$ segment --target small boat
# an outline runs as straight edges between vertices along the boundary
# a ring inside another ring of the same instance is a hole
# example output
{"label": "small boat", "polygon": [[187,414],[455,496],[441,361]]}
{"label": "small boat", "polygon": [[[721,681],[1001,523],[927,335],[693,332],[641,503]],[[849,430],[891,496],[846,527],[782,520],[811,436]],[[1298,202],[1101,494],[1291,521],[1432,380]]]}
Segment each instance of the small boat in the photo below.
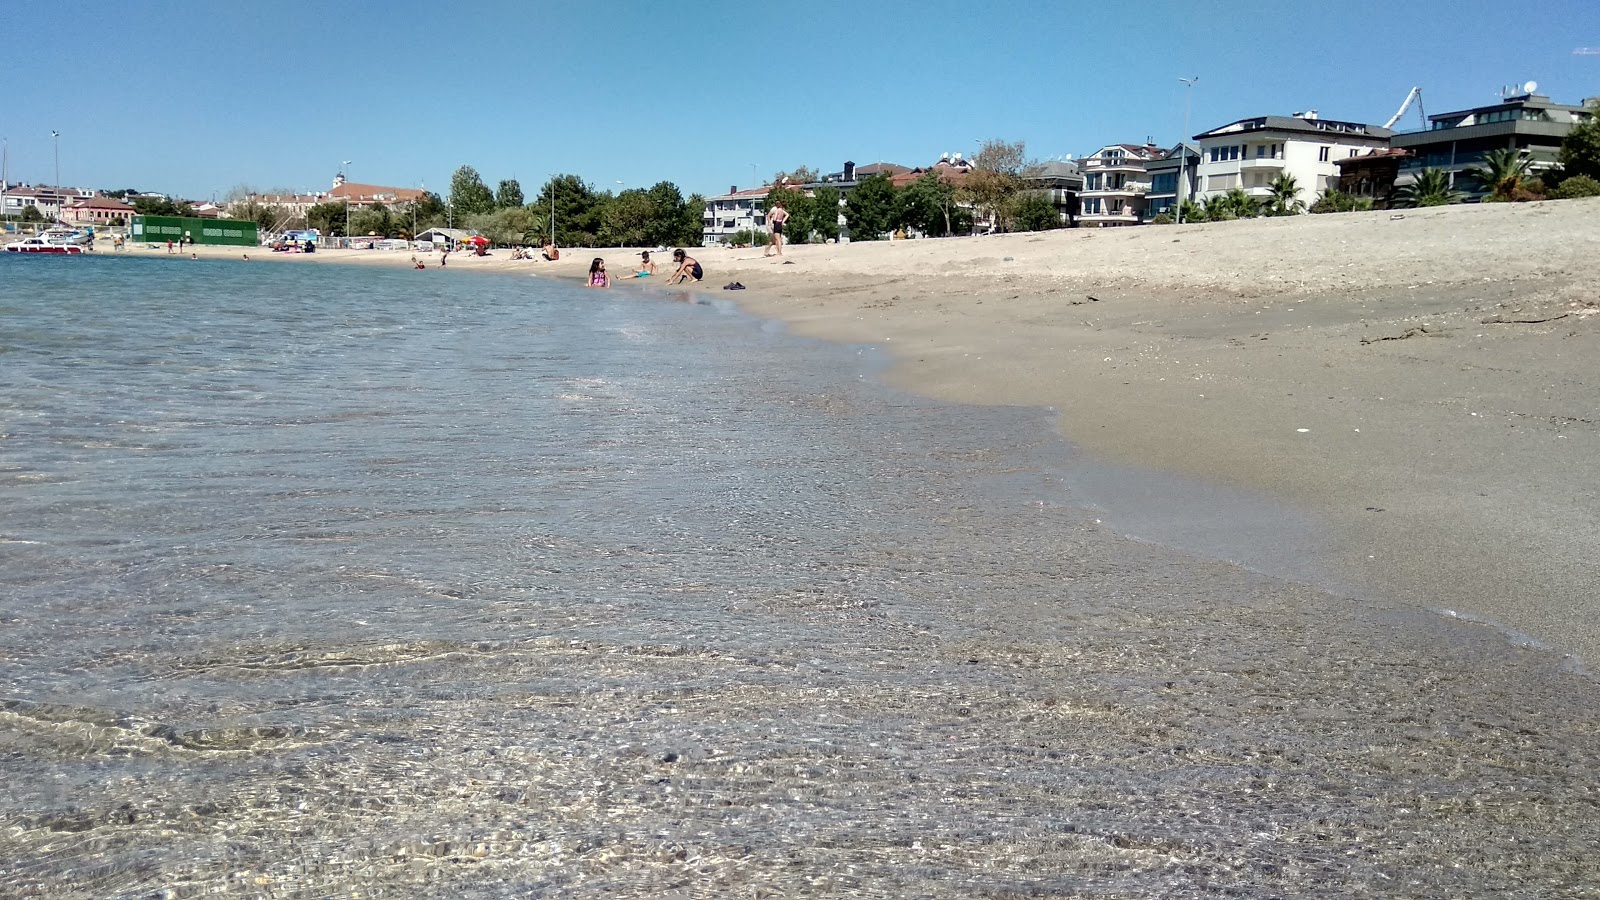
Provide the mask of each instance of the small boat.
{"label": "small boat", "polygon": [[40,236],[48,243],[55,245],[92,245],[94,237],[93,232],[75,230],[71,228],[56,227],[43,232]]}
{"label": "small boat", "polygon": [[47,236],[34,236],[21,241],[9,243],[4,246],[5,251],[20,253],[66,254],[83,254],[85,250],[84,246],[78,243],[56,240],[52,240]]}

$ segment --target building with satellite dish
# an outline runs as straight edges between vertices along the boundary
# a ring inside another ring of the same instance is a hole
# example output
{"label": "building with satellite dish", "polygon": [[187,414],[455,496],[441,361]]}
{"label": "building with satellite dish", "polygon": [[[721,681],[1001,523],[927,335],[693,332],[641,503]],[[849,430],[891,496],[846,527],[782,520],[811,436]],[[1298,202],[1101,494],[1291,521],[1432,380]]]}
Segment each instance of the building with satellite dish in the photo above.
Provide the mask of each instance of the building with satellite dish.
{"label": "building with satellite dish", "polygon": [[1411,184],[1424,169],[1441,169],[1450,176],[1453,187],[1475,198],[1488,193],[1488,189],[1463,172],[1467,169],[1482,164],[1485,154],[1492,150],[1509,149],[1525,152],[1534,173],[1556,166],[1561,144],[1573,127],[1593,115],[1584,105],[1565,105],[1552,102],[1548,97],[1536,93],[1538,85],[1532,81],[1502,90],[1502,101],[1491,105],[1427,116],[1427,129],[1394,135],[1391,147],[1409,152],[1396,173],[1399,185]]}

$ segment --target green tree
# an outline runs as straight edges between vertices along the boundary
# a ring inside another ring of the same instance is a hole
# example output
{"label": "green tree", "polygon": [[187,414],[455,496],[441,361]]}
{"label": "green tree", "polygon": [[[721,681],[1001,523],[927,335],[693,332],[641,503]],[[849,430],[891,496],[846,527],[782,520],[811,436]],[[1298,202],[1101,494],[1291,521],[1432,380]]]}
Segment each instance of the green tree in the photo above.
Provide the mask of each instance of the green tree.
{"label": "green tree", "polygon": [[176,201],[163,197],[140,197],[131,201],[137,215],[193,217],[194,213],[192,206],[184,201]]}
{"label": "green tree", "polygon": [[1572,128],[1562,141],[1559,157],[1563,175],[1569,177],[1581,175],[1600,180],[1600,98],[1590,102],[1589,117]]}
{"label": "green tree", "polygon": [[786,184],[791,187],[796,188],[806,184],[817,182],[820,177],[815,169],[805,166],[801,166],[789,171],[780,170],[773,175],[770,184],[774,186],[782,186]]}
{"label": "green tree", "polygon": [[495,208],[495,198],[482,180],[476,169],[469,165],[463,165],[454,172],[451,182],[450,204],[455,219],[459,222],[470,216],[487,213]]}
{"label": "green tree", "polygon": [[1031,191],[1023,193],[1013,204],[1013,222],[1015,229],[1023,231],[1038,231],[1049,230],[1061,227],[1060,215],[1046,195],[1036,192]]}
{"label": "green tree", "polygon": [[352,236],[376,235],[383,237],[391,237],[397,227],[390,210],[383,203],[376,203],[370,206],[352,210],[350,216],[350,231]]}
{"label": "green tree", "polygon": [[677,185],[669,181],[661,181],[649,188],[647,193],[651,208],[651,217],[641,244],[647,246],[674,246],[684,244],[699,245],[702,228],[701,217],[704,206],[704,200],[698,194],[685,199]]}
{"label": "green tree", "polygon": [[22,223],[40,223],[45,221],[45,218],[41,211],[35,205],[29,205],[24,207],[22,212],[19,218]]}
{"label": "green tree", "polygon": [[535,232],[536,220],[535,213],[527,206],[497,209],[491,212],[470,217],[464,224],[468,229],[476,231],[498,246],[533,243],[530,233]]}
{"label": "green tree", "polygon": [[1234,187],[1225,196],[1225,200],[1236,218],[1252,218],[1261,214],[1261,206],[1258,200],[1248,194],[1241,188]]}
{"label": "green tree", "polygon": [[1207,210],[1192,199],[1186,198],[1181,202],[1182,221],[1186,223],[1195,223],[1208,221]]}
{"label": "green tree", "polygon": [[861,179],[847,197],[845,213],[852,240],[882,240],[894,225],[895,193],[891,178],[884,172]]}
{"label": "green tree", "polygon": [[904,227],[913,228],[931,236],[943,236],[953,233],[953,214],[957,208],[955,188],[935,172],[929,171],[896,192],[896,209],[895,224]]}
{"label": "green tree", "polygon": [[785,237],[788,243],[806,243],[809,237],[813,215],[813,200],[799,189],[792,187],[785,187],[780,179],[767,194],[764,200],[764,209],[770,211],[780,202],[789,214]]}
{"label": "green tree", "polygon": [[1373,204],[1371,198],[1357,197],[1330,187],[1310,206],[1309,211],[1314,214],[1319,214],[1370,210]]}
{"label": "green tree", "polygon": [[972,169],[963,181],[960,190],[962,197],[977,209],[993,216],[998,226],[1004,230],[1012,216],[1014,202],[1024,185],[1024,175],[1029,166],[1024,142],[1009,142],[993,139],[983,143],[979,151],[972,158]]}
{"label": "green tree", "polygon": [[437,193],[425,192],[419,199],[413,202],[407,216],[411,221],[406,222],[408,226],[414,224],[412,235],[432,228],[446,225],[449,220],[448,209]]}
{"label": "green tree", "polygon": [[601,195],[597,195],[577,174],[562,174],[554,177],[546,182],[532,207],[542,217],[547,229],[553,204],[555,216],[555,238],[560,246],[596,246],[601,225]]}
{"label": "green tree", "polygon": [[600,238],[602,243],[608,246],[629,247],[640,247],[648,244],[656,214],[655,204],[647,191],[640,189],[624,190],[602,208]]}
{"label": "green tree", "polygon": [[1273,179],[1268,188],[1269,196],[1266,214],[1272,216],[1281,216],[1296,215],[1305,211],[1306,205],[1299,197],[1300,188],[1294,175],[1283,171]]}
{"label": "green tree", "polygon": [[1460,202],[1462,195],[1451,187],[1448,174],[1441,169],[1428,168],[1420,172],[1413,182],[1398,189],[1395,193],[1393,203],[1399,207],[1422,207],[1446,205]]}
{"label": "green tree", "polygon": [[325,235],[343,235],[345,231],[347,206],[341,202],[329,201],[314,205],[306,211],[307,225]]}
{"label": "green tree", "polygon": [[807,205],[807,220],[803,227],[807,230],[807,240],[814,239],[823,242],[837,239],[840,234],[839,221],[841,193],[836,187],[824,186],[814,189]]}
{"label": "green tree", "polygon": [[500,209],[519,208],[524,206],[524,196],[518,180],[514,179],[500,180],[495,196],[495,206]]}
{"label": "green tree", "polygon": [[1205,198],[1202,202],[1201,215],[1196,220],[1203,219],[1210,222],[1230,221],[1238,217],[1227,194],[1217,194]]}
{"label": "green tree", "polygon": [[1550,196],[1554,199],[1569,199],[1600,196],[1600,181],[1587,175],[1580,174],[1566,178]]}
{"label": "green tree", "polygon": [[1463,173],[1479,182],[1489,192],[1488,201],[1512,201],[1530,176],[1531,162],[1524,151],[1508,148],[1499,148],[1485,153],[1480,165],[1467,168]]}

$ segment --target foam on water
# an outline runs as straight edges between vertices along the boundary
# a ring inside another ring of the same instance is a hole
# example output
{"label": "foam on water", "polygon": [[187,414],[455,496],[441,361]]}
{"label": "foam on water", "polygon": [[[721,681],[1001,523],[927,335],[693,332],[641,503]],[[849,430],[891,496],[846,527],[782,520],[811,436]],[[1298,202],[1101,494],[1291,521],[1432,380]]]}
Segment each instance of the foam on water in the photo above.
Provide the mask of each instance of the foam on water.
{"label": "foam on water", "polygon": [[1596,883],[1600,745],[1593,683],[1475,626],[1339,597],[1103,531],[1065,483],[1070,465],[1044,411],[943,406],[887,391],[872,380],[879,354],[797,340],[723,302],[441,273],[153,260],[0,261],[0,610],[0,893],[59,896],[630,896],[1435,895],[1575,894]]}

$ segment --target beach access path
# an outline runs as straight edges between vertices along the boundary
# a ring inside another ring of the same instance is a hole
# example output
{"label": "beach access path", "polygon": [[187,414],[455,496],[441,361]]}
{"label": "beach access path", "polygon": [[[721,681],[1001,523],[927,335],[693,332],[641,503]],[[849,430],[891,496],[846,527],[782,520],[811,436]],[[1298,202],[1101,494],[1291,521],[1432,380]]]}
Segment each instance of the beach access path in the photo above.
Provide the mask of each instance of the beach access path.
{"label": "beach access path", "polygon": [[[981,237],[787,247],[781,260],[750,249],[696,248],[710,291],[737,280],[750,289],[725,294],[756,315],[784,320],[801,335],[885,347],[897,362],[887,377],[900,388],[961,403],[1032,405],[1056,410],[1061,433],[1087,458],[1126,467],[1129,474],[1108,490],[1108,522],[1115,528],[1119,504],[1189,518],[1190,533],[1237,532],[1256,546],[1239,561],[1310,559],[1344,593],[1384,597],[1475,618],[1594,665],[1600,657],[1600,495],[1594,474],[1600,443],[1600,199],[1355,213],[1176,226],[1071,230]],[[1164,472],[1282,502],[1325,524],[1326,537],[1277,545],[1249,527],[1237,506],[1178,500],[1163,492]],[[638,250],[571,249],[556,264],[452,253],[446,272],[501,272],[580,279],[595,255],[623,274]],[[289,256],[244,248],[197,248],[200,256],[409,266],[409,251],[331,251]]]}

